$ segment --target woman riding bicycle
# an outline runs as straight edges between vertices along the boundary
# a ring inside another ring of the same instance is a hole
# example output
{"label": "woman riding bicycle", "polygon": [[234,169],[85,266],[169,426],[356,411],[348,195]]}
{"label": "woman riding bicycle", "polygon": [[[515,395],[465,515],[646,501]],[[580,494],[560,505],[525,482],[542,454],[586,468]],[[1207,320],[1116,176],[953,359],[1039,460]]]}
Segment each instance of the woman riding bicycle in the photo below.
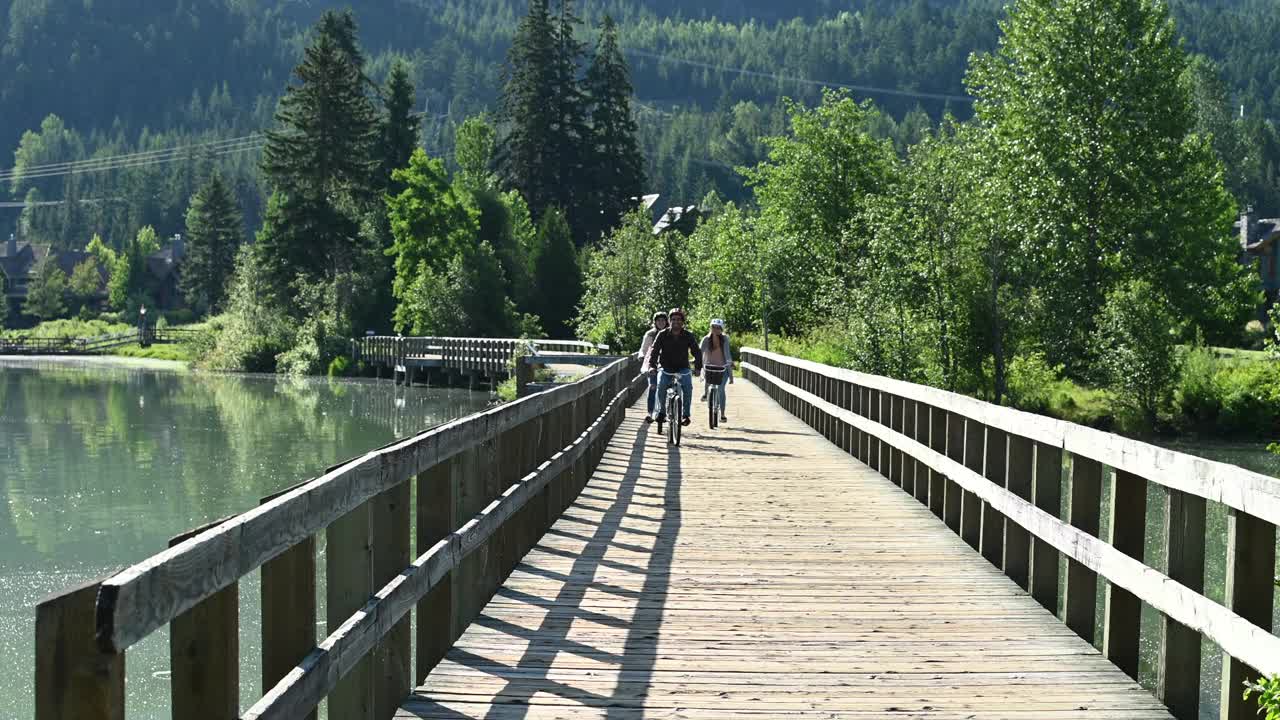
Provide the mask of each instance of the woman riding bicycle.
{"label": "woman riding bicycle", "polygon": [[652,327],[645,333],[640,350],[638,355],[642,362],[642,372],[648,374],[647,417],[651,421],[654,410],[657,382],[654,366],[650,364],[649,354],[658,333],[667,328],[668,324],[668,318],[667,313],[661,311],[654,314],[652,321]]}
{"label": "woman riding bicycle", "polygon": [[[695,337],[684,328],[685,314],[679,307],[668,312],[670,327],[657,333],[649,353],[648,364],[651,374],[656,372],[658,379],[656,394],[660,403],[673,383],[678,382],[684,399],[681,424],[687,427],[690,423],[692,400],[692,377],[700,374],[702,366],[702,354]],[[665,422],[665,408],[660,404],[657,420]],[[690,353],[694,359],[694,368],[691,375],[689,365]],[[646,422],[653,422],[652,414],[646,418]]]}
{"label": "woman riding bicycle", "polygon": [[724,385],[725,379],[731,375],[733,362],[730,339],[724,332],[724,321],[719,319],[712,319],[709,334],[701,340],[700,349],[705,362],[704,387],[702,399],[706,398],[709,386],[720,385],[719,401],[721,422],[727,422],[726,410],[727,402]]}

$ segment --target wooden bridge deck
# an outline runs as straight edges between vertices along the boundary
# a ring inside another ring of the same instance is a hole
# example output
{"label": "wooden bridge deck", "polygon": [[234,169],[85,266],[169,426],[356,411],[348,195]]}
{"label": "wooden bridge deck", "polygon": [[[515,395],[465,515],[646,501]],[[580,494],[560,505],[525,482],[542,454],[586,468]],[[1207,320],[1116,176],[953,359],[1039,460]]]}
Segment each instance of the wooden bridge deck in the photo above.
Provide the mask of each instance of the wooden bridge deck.
{"label": "wooden bridge deck", "polygon": [[678,451],[641,423],[642,409],[632,409],[585,491],[522,563],[442,662],[402,707],[397,718],[529,718],[839,718],[1167,720],[1171,717],[1158,702],[954,535],[922,505],[812,431],[747,382],[737,382],[730,392],[731,424],[711,433],[698,415]]}

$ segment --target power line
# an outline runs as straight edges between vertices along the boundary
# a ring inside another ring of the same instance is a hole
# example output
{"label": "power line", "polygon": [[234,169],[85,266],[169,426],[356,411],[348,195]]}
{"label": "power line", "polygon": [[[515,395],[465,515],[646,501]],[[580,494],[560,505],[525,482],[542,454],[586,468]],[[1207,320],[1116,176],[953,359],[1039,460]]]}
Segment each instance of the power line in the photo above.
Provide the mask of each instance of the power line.
{"label": "power line", "polygon": [[10,179],[18,175],[27,176],[48,171],[75,170],[132,159],[145,159],[159,156],[184,153],[204,148],[217,148],[228,145],[245,143],[251,141],[259,141],[263,136],[259,133],[255,133],[241,137],[207,141],[168,148],[146,151],[139,151],[66,162],[50,163],[25,167],[20,170],[16,168],[0,171],[0,180]]}
{"label": "power line", "polygon": [[632,55],[661,61],[678,63],[711,70],[819,87],[829,87],[846,89],[858,92],[934,100],[964,102],[973,102],[975,98],[965,95],[911,91],[894,88],[888,88],[818,80],[796,76],[790,76],[719,65],[659,54],[635,48],[622,48],[623,52]]}

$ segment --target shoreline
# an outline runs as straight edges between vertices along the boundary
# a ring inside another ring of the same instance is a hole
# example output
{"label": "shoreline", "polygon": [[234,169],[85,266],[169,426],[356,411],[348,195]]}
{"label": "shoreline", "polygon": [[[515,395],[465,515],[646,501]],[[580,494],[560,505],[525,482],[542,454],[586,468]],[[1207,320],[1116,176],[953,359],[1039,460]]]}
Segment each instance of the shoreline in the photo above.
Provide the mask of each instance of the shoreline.
{"label": "shoreline", "polygon": [[86,365],[139,368],[184,372],[192,369],[189,362],[141,358],[118,355],[0,355],[0,367],[45,364],[72,365]]}

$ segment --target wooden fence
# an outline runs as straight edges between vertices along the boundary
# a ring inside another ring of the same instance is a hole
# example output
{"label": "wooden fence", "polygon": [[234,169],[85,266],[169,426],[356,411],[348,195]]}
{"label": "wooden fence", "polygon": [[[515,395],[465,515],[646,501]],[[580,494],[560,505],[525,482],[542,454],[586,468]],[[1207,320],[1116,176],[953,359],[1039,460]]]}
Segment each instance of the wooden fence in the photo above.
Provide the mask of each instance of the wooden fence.
{"label": "wooden fence", "polygon": [[[174,539],[172,547],[109,578],[48,599],[37,607],[36,720],[124,718],[125,650],[168,623],[173,718],[314,718],[317,705],[327,698],[329,717],[386,720],[472,621],[521,558],[574,499],[594,469],[625,410],[643,386],[638,360],[626,357],[575,383],[434,428],[333,468],[320,477],[267,499],[257,508]],[[262,680],[266,693],[241,716],[238,581],[261,567]],[[325,533],[327,637],[316,643],[317,534]],[[410,556],[410,503],[417,505],[416,558]],[[416,637],[417,664],[410,669],[411,643]]]}
{"label": "wooden fence", "polygon": [[[10,340],[0,338],[0,355],[89,355],[132,344],[140,344],[143,339],[142,332],[136,328],[125,332],[84,338],[21,338]],[[147,330],[147,339],[154,343],[170,343],[183,342],[198,336],[199,330],[183,328],[152,328]]]}
{"label": "wooden fence", "polygon": [[[1222,648],[1221,717],[1236,720],[1257,717],[1241,696],[1245,679],[1280,673],[1280,639],[1271,633],[1274,598],[1276,526],[1280,521],[1280,480],[1073,424],[992,405],[946,391],[830,367],[749,348],[742,353],[744,373],[788,410],[926,505],[971,545],[1133,678],[1138,674],[1142,605],[1159,611],[1157,695],[1178,719],[1198,718],[1201,693],[1201,636]],[[1206,502],[1222,503],[1229,511],[1225,606],[1204,595]],[[1143,558],[1149,488],[1160,485],[1166,523],[1161,558]],[[1101,513],[1104,471],[1114,470],[1106,518]],[[1104,583],[1101,627],[1096,621],[1099,577]],[[1066,557],[1065,588],[1059,588],[1059,566]],[[1065,517],[1059,517],[1064,483],[1068,490]],[[1099,539],[1105,521],[1110,543]],[[1152,567],[1163,559],[1166,569]]]}
{"label": "wooden fence", "polygon": [[539,354],[590,355],[610,350],[607,346],[581,341],[431,337],[368,336],[352,340],[353,359],[361,360],[368,364],[403,368],[415,362],[468,372],[477,372],[492,376],[509,372],[514,358],[518,356]]}

